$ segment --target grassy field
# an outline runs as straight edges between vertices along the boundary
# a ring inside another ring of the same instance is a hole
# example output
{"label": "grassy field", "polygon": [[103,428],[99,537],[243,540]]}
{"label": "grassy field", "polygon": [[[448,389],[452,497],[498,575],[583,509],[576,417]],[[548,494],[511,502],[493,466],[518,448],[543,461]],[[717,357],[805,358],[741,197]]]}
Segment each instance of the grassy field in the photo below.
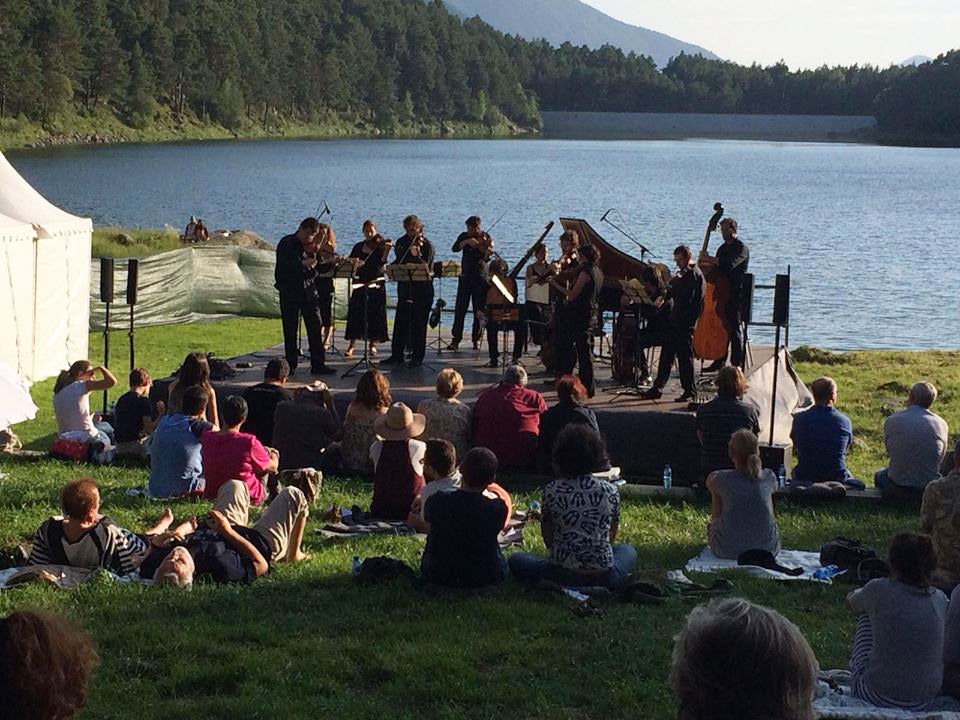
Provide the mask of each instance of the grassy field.
{"label": "grassy field", "polygon": [[[422,547],[414,538],[387,538],[326,544],[313,534],[320,512],[310,522],[306,548],[313,558],[297,566],[281,566],[251,587],[198,586],[192,593],[97,582],[70,593],[28,586],[0,593],[0,615],[18,608],[41,608],[70,615],[92,632],[103,656],[84,718],[305,718],[328,714],[372,719],[388,713],[399,718],[671,718],[676,713],[666,685],[672,641],[691,605],[678,602],[656,607],[611,603],[604,618],[577,619],[567,599],[508,584],[493,596],[460,598],[426,596],[404,581],[368,589],[355,586],[348,574],[352,556],[390,555],[415,565]],[[851,461],[860,475],[882,464],[881,422],[884,412],[902,401],[902,388],[921,376],[935,380],[943,392],[937,409],[952,423],[957,416],[957,354],[940,353],[856,353],[840,358],[803,352],[797,368],[805,379],[831,373],[841,384],[841,403],[863,439]],[[781,584],[732,576],[740,594],[780,610],[802,627],[824,667],[844,666],[854,624],[842,601],[848,587]],[[679,567],[704,544],[707,505],[638,501],[623,504],[622,539],[639,546],[640,566],[652,574]],[[785,501],[777,509],[785,547],[814,549],[840,532],[882,548],[895,531],[917,527],[915,514],[868,504],[804,506]],[[190,349],[212,350],[225,357],[277,342],[277,322],[246,320],[142,330],[137,336],[140,361],[161,377]],[[56,506],[58,488],[79,469],[56,461],[24,462],[0,458],[0,547],[23,541]],[[138,530],[159,515],[162,505],[124,493],[146,481],[142,469],[86,469],[101,482],[104,510],[121,524]],[[33,388],[42,416],[16,429],[32,447],[46,447],[53,433],[49,380]],[[320,504],[369,504],[370,485],[351,480],[327,479]],[[177,516],[205,511],[204,502],[174,502]],[[544,551],[536,525],[527,528],[526,548]],[[516,505],[523,508],[534,496],[519,495]]]}

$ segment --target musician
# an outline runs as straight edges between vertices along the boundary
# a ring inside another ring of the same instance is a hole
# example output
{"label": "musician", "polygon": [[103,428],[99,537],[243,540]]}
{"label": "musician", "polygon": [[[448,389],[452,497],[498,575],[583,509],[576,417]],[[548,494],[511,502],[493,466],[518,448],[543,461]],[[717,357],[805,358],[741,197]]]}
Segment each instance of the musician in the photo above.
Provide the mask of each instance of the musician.
{"label": "musician", "polygon": [[535,262],[528,266],[525,273],[525,314],[529,329],[530,338],[537,345],[541,345],[544,339],[546,323],[550,301],[550,286],[544,280],[550,273],[550,266],[547,260],[548,251],[546,245],[542,243],[535,248]]}
{"label": "musician", "polygon": [[[427,325],[434,295],[433,282],[402,282],[397,282],[397,303],[390,356],[381,364],[403,364],[405,349],[411,350],[411,367],[419,367],[423,362],[426,351]],[[395,242],[393,265],[408,264],[421,264],[432,270],[434,259],[434,247],[423,235],[423,224],[415,214],[404,219],[405,234]]]}
{"label": "musician", "polygon": [[292,375],[298,364],[299,352],[297,337],[301,315],[308,338],[312,375],[324,375],[335,374],[335,370],[326,366],[320,313],[310,288],[318,262],[314,253],[306,249],[313,248],[322,226],[316,218],[310,217],[302,221],[296,233],[283,237],[278,244],[276,252],[275,285],[279,292],[285,354]]}
{"label": "musician", "polygon": [[667,341],[670,314],[673,306],[673,300],[666,296],[667,286],[650,266],[645,266],[641,273],[641,281],[648,297],[652,302],[639,304],[638,314],[645,322],[644,326],[637,334],[637,346],[639,351],[638,368],[641,385],[650,382],[650,375],[647,354],[645,350],[651,347],[662,347]]}
{"label": "musician", "polygon": [[[499,334],[505,330],[514,330],[512,362],[517,364],[522,356],[527,338],[527,325],[524,310],[518,303],[515,295],[516,283],[508,279],[506,286],[514,295],[512,301],[505,297],[493,282],[485,297],[485,305],[487,309],[487,333],[489,357],[488,367],[498,367],[500,355],[499,350]],[[509,269],[502,258],[496,258],[490,261],[489,271],[491,276],[508,277]],[[517,319],[501,322],[498,317],[498,312],[515,311]]]}
{"label": "musician", "polygon": [[472,328],[473,349],[477,349],[482,331],[481,323],[477,319],[477,314],[485,308],[485,298],[489,285],[488,263],[493,249],[493,242],[489,235],[482,230],[480,216],[471,216],[465,221],[466,231],[460,234],[453,246],[453,252],[462,252],[461,274],[459,278],[455,308],[455,316],[452,332],[452,340],[447,349],[451,351],[457,351],[463,336],[464,323],[468,307],[472,304],[474,316]]}
{"label": "musician", "polygon": [[[727,279],[729,283],[730,293],[721,318],[729,338],[729,354],[730,364],[743,369],[745,360],[744,351],[744,338],[742,318],[743,290],[743,281],[749,265],[749,248],[738,238],[738,222],[732,218],[725,218],[719,223],[724,243],[717,249],[716,257],[702,254],[699,260],[700,266],[708,273],[715,272]],[[703,369],[707,372],[716,372],[726,364],[726,356]]]}
{"label": "musician", "polygon": [[592,357],[592,337],[598,321],[599,298],[603,285],[603,275],[597,264],[599,253],[591,244],[578,249],[579,263],[576,267],[577,272],[572,287],[567,291],[558,323],[558,345],[557,349],[558,371],[561,376],[573,374],[574,364],[579,363],[579,376],[590,398],[595,394],[595,386]]}
{"label": "musician", "polygon": [[362,227],[364,240],[355,244],[349,257],[363,261],[357,271],[355,282],[365,287],[354,287],[350,297],[345,335],[349,343],[344,356],[351,357],[354,353],[357,340],[368,340],[370,354],[377,354],[377,343],[384,342],[388,339],[386,308],[386,293],[384,277],[384,270],[392,244],[380,234],[372,220],[366,220]]}
{"label": "musician", "polygon": [[702,311],[705,288],[705,279],[700,269],[693,262],[692,252],[688,246],[682,245],[675,249],[674,258],[679,271],[671,280],[666,292],[658,301],[663,306],[668,299],[673,301],[668,320],[668,333],[661,352],[657,375],[652,388],[642,395],[646,399],[658,399],[662,397],[662,391],[669,379],[674,359],[678,361],[683,394],[678,398],[679,402],[692,401],[695,397],[693,358],[693,339],[694,329]]}
{"label": "musician", "polygon": [[334,325],[334,321],[332,309],[334,292],[334,275],[337,267],[336,244],[335,234],[331,226],[321,223],[317,243],[316,252],[318,263],[315,270],[315,278],[318,308],[320,314],[323,337],[323,347],[325,351],[329,348]]}

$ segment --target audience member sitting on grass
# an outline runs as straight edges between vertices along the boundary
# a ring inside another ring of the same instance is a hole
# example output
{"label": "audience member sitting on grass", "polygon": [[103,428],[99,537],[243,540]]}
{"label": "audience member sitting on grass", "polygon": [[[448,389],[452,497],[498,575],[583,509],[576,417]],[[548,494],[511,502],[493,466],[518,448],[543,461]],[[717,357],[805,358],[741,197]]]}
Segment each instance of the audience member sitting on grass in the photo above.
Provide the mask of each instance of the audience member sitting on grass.
{"label": "audience member sitting on grass", "polygon": [[370,513],[373,517],[387,521],[406,521],[415,499],[424,488],[423,468],[426,444],[414,438],[422,434],[425,424],[425,416],[413,412],[403,403],[396,403],[374,421],[374,429],[379,438],[372,444],[369,451],[374,471],[374,487]]}
{"label": "audience member sitting on grass", "polygon": [[341,473],[348,475],[358,475],[369,476],[372,472],[370,461],[370,452],[371,446],[376,438],[373,426],[376,419],[385,413],[392,403],[389,382],[386,376],[375,368],[364,373],[357,385],[355,398],[348,406],[343,425],[343,440],[341,446]]}
{"label": "audience member sitting on grass", "polygon": [[[112,444],[111,436],[114,428],[90,412],[89,397],[91,392],[108,390],[116,385],[116,379],[108,369],[101,366],[95,367],[87,360],[81,360],[73,363],[67,371],[61,371],[54,385],[53,407],[57,423],[57,430],[60,437],[71,440],[98,441],[108,446]],[[93,379],[99,372],[101,379]]]}
{"label": "audience member sitting on grass", "polygon": [[762,469],[757,436],[749,430],[737,430],[728,441],[728,450],[734,469],[714,471],[706,480],[706,486],[711,495],[711,517],[707,531],[709,549],[719,558],[735,559],[748,550],[767,550],[775,556],[780,552],[780,538],[774,514],[772,497],[777,488],[777,479],[773,471]]}
{"label": "audience member sitting on grass", "polygon": [[437,375],[436,386],[437,397],[421,401],[416,410],[426,417],[426,428],[420,440],[445,439],[453,443],[458,457],[464,457],[471,447],[472,409],[457,398],[463,389],[463,379],[459,372],[450,368],[445,368]]}
{"label": "audience member sitting on grass", "polygon": [[540,419],[538,446],[538,472],[546,475],[552,472],[553,448],[557,437],[566,426],[576,424],[589,426],[596,432],[600,433],[595,413],[583,404],[587,398],[587,391],[578,377],[573,375],[565,375],[556,381],[557,404],[544,412]]}
{"label": "audience member sitting on grass", "polygon": [[503,582],[507,573],[507,565],[498,543],[498,537],[508,517],[508,509],[502,500],[485,496],[484,491],[495,478],[498,464],[496,456],[487,448],[473,448],[460,463],[461,488],[452,492],[436,492],[424,503],[424,517],[429,528],[426,547],[421,560],[422,579],[428,584],[450,588],[473,589],[493,586]]}
{"label": "audience member sitting on grass", "polygon": [[116,525],[107,517],[100,514],[100,494],[96,482],[88,477],[70,481],[62,490],[60,499],[63,515],[51,517],[42,523],[34,536],[28,565],[61,565],[91,570],[101,568],[122,576],[136,571],[147,551],[147,543],[137,535]]}
{"label": "audience member sitting on grass", "polygon": [[183,395],[187,388],[194,386],[201,386],[207,394],[206,419],[214,425],[220,425],[216,394],[210,382],[210,374],[209,361],[203,353],[195,352],[187,355],[177,373],[177,378],[168,386],[168,397],[167,408],[169,412],[180,412]]}
{"label": "audience member sitting on grass", "polygon": [[929,410],[937,396],[937,389],[929,382],[917,382],[910,389],[907,408],[886,418],[884,425],[884,441],[889,459],[888,467],[877,472],[874,478],[876,487],[880,488],[885,498],[896,500],[919,500],[927,484],[940,475],[940,463],[946,451],[948,442],[948,425],[943,419]]}
{"label": "audience member sitting on grass", "polygon": [[267,364],[264,371],[264,382],[246,389],[242,395],[248,406],[248,417],[242,428],[243,432],[254,434],[263,445],[271,445],[275,442],[273,437],[274,423],[274,415],[277,405],[281,402],[294,400],[294,394],[285,387],[290,371],[288,362],[282,358],[273,358]]}
{"label": "audience member sitting on grass", "polygon": [[99,660],[90,636],[62,618],[50,614],[21,611],[0,619],[0,705],[5,720],[70,720],[86,705],[89,679]]}
{"label": "audience member sitting on grass", "polygon": [[339,417],[332,394],[325,384],[319,380],[296,390],[293,402],[286,401],[277,406],[273,433],[281,460],[280,469],[316,468],[326,474],[338,474],[340,467],[341,445],[337,442],[342,436]]}
{"label": "audience member sitting on grass", "polygon": [[425,485],[414,501],[406,521],[409,525],[421,533],[427,533],[430,525],[423,519],[423,508],[427,500],[438,492],[452,492],[459,489],[460,483],[457,473],[457,454],[454,446],[450,441],[439,439],[432,439],[427,441],[424,455],[423,470]]}
{"label": "audience member sitting on grass", "polygon": [[252,504],[259,506],[262,502],[265,494],[265,475],[277,472],[279,465],[279,454],[275,449],[264,447],[254,435],[241,432],[240,429],[247,417],[247,405],[241,396],[230,396],[225,401],[221,412],[224,425],[221,430],[209,430],[200,437],[205,484],[204,497],[211,500],[216,499],[221,487],[230,480],[238,479],[247,486]]}
{"label": "audience member sitting on grass", "polygon": [[251,498],[246,484],[234,479],[221,486],[213,508],[196,530],[181,539],[173,538],[165,546],[153,548],[140,567],[141,577],[177,587],[190,587],[195,577],[208,577],[218,583],[250,583],[268,572],[272,564],[280,561],[295,562],[309,558],[301,549],[310,503],[316,498],[309,488],[287,487],[282,490],[252,527],[247,527]]}
{"label": "audience member sitting on grass", "polygon": [[944,643],[944,669],[942,689],[944,694],[960,699],[960,584],[953,591],[950,596],[945,626]]}
{"label": "audience member sitting on grass", "polygon": [[682,630],[675,638],[670,683],[678,704],[677,719],[684,720],[814,720],[813,699],[819,667],[812,649],[798,628],[777,611],[752,604],[743,598],[729,598],[698,606],[691,611]]}
{"label": "audience member sitting on grass", "polygon": [[791,432],[791,438],[797,458],[797,463],[792,472],[792,484],[804,488],[819,486],[829,488],[837,483],[862,491],[866,487],[863,482],[854,478],[847,468],[845,462],[846,454],[853,444],[853,428],[849,418],[835,408],[837,397],[837,385],[834,379],[829,377],[820,377],[810,385],[815,403],[813,407],[794,416]]}
{"label": "audience member sitting on grass", "polygon": [[208,394],[201,386],[192,386],[183,392],[180,410],[162,416],[147,445],[150,456],[150,475],[146,494],[153,498],[173,498],[202,494],[204,487],[204,479],[200,437],[215,427],[204,419]]}
{"label": "audience member sitting on grass", "polygon": [[960,440],[953,453],[956,465],[945,477],[934,480],[927,485],[924,491],[922,500],[920,529],[931,536],[937,558],[937,568],[933,575],[933,584],[946,593],[951,593],[960,581],[960,461]]}
{"label": "audience member sitting on grass", "polygon": [[847,603],[857,616],[850,666],[854,696],[875,706],[920,711],[940,693],[943,679],[944,631],[948,600],[941,590],[931,587],[931,576],[936,566],[936,556],[929,536],[906,532],[894,536],[889,548],[890,577],[872,580],[847,596]]}
{"label": "audience member sitting on grass", "polygon": [[500,383],[482,392],[476,402],[473,414],[473,446],[488,448],[497,456],[501,470],[532,470],[536,469],[540,417],[547,409],[543,396],[537,391],[526,387],[528,381],[527,372],[521,365],[513,364],[506,368]]}
{"label": "audience member sitting on grass", "polygon": [[155,416],[153,405],[148,396],[152,385],[152,379],[148,371],[142,368],[131,370],[129,377],[130,390],[117,400],[114,411],[116,455],[123,458],[146,459],[146,441],[155,428],[159,419],[163,415],[165,408],[163,401],[158,402]]}
{"label": "audience member sitting on grass", "polygon": [[549,551],[549,558],[542,558],[530,553],[515,553],[509,559],[510,572],[519,579],[531,581],[546,580],[560,585],[577,587],[598,586],[613,588],[632,570],[637,558],[636,550],[629,544],[614,544],[619,528],[620,500],[617,488],[607,481],[596,478],[591,474],[610,465],[602,438],[592,428],[573,424],[561,432],[554,447],[554,469],[560,479],[548,483],[543,491],[541,529],[544,542]]}
{"label": "audience member sitting on grass", "polygon": [[742,399],[749,387],[741,369],[735,366],[725,366],[719,372],[717,378],[717,397],[699,407],[696,414],[697,434],[701,444],[701,472],[704,479],[716,470],[724,470],[733,468],[728,452],[728,444],[731,437],[737,430],[745,429],[759,435],[759,416],[757,406]]}

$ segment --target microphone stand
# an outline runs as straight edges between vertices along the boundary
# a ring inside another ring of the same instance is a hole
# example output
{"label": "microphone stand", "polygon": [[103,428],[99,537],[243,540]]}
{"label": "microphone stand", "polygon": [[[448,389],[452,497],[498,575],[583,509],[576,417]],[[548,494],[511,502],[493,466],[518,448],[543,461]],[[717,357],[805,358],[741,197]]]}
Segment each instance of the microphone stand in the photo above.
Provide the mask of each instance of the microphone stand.
{"label": "microphone stand", "polygon": [[613,207],[605,212],[601,219],[601,222],[605,222],[611,226],[636,245],[641,251],[641,262],[645,262],[644,255],[646,254],[655,255],[652,251],[633,237],[633,236],[608,219],[608,215],[613,211]]}

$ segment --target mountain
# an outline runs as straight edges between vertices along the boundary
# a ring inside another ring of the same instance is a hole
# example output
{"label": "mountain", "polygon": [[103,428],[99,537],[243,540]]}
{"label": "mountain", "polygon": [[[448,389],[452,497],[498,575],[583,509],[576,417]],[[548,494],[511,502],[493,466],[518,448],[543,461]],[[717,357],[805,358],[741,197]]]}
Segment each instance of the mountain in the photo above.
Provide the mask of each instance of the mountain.
{"label": "mountain", "polygon": [[663,68],[671,57],[684,53],[694,55],[699,54],[710,59],[717,59],[716,55],[701,47],[681,41],[665,34],[619,21],[578,0],[443,0],[449,9],[464,18],[477,16],[500,31],[530,39],[544,38],[552,44],[558,46],[567,41],[577,46],[582,45],[595,48],[608,44],[621,48],[625,53],[634,52],[652,57],[659,67]]}
{"label": "mountain", "polygon": [[899,63],[900,67],[915,66],[920,65],[931,61],[933,59],[924,55],[915,55],[911,57],[906,59]]}

